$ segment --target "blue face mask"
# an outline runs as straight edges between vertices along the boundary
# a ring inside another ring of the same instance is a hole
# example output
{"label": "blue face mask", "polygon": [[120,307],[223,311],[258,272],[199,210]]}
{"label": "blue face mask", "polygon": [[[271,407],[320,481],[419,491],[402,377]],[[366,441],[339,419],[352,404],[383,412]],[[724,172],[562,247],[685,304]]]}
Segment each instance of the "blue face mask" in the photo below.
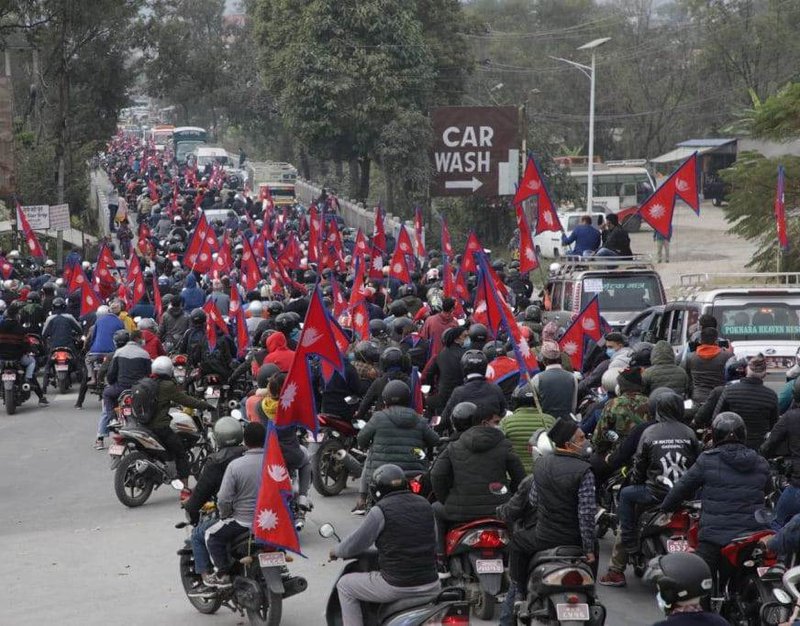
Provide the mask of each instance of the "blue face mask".
{"label": "blue face mask", "polygon": [[463,343],[463,348],[468,349],[470,348],[471,344],[471,340],[468,336]]}
{"label": "blue face mask", "polygon": [[616,352],[613,348],[606,348],[605,353],[606,351],[606,355],[610,358],[612,358]]}
{"label": "blue face mask", "polygon": [[290,333],[290,337],[292,341],[297,342],[299,338],[302,331],[298,328],[296,328]]}

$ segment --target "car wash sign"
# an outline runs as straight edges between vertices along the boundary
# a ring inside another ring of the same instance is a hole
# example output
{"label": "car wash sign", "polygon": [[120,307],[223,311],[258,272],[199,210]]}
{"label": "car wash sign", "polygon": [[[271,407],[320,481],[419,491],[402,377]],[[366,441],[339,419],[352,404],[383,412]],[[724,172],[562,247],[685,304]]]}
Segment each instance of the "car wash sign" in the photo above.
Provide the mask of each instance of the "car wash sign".
{"label": "car wash sign", "polygon": [[431,110],[431,119],[435,136],[432,155],[434,173],[430,193],[434,196],[494,196],[511,195],[515,194],[514,183],[518,180],[520,132],[519,112],[516,107],[442,107]]}

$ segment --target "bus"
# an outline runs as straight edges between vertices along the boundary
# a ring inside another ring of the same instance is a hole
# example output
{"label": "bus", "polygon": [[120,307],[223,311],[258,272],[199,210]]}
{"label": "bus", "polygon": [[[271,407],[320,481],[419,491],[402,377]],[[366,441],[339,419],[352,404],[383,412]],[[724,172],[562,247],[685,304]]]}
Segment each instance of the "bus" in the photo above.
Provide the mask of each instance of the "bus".
{"label": "bus", "polygon": [[176,128],[172,125],[155,125],[150,131],[150,136],[158,151],[163,151],[167,145],[171,144],[173,133]]}
{"label": "bus", "polygon": [[205,145],[208,139],[207,131],[203,128],[197,127],[177,127],[173,129],[172,137],[173,147],[175,158],[179,164],[184,163],[189,155],[199,147]]}
{"label": "bus", "polygon": [[294,183],[272,182],[259,183],[258,187],[260,196],[263,188],[267,188],[273,200],[275,207],[292,206],[296,203],[295,188]]}

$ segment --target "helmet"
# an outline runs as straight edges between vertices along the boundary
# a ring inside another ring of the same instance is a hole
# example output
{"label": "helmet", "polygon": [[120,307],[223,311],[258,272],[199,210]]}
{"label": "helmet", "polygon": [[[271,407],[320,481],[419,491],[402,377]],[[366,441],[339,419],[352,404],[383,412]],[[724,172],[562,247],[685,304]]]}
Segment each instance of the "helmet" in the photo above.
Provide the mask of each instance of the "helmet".
{"label": "helmet", "polygon": [[535,323],[541,323],[542,318],[542,314],[540,306],[535,305],[530,305],[525,309],[524,316],[524,321]]}
{"label": "helmet", "polygon": [[268,363],[261,366],[258,371],[256,378],[257,386],[262,389],[266,388],[270,379],[276,374],[280,373],[280,369],[275,363]]}
{"label": "helmet", "polygon": [[606,393],[611,393],[615,391],[618,376],[620,371],[622,371],[622,368],[610,368],[602,375],[601,384]]}
{"label": "helmet", "polygon": [[388,382],[382,392],[382,399],[387,406],[399,405],[402,406],[408,406],[411,400],[411,391],[408,385],[401,380],[396,379]]}
{"label": "helmet", "polygon": [[669,609],[677,603],[681,603],[707,596],[711,593],[713,584],[710,568],[703,558],[694,553],[686,552],[674,552],[652,559],[648,565],[645,581],[649,583],[655,583],[662,599]]}
{"label": "helmet", "polygon": [[370,490],[374,500],[377,502],[384,496],[391,492],[407,490],[408,486],[404,471],[399,466],[392,464],[386,464],[380,466],[374,471],[370,485]]}
{"label": "helmet", "polygon": [[658,387],[650,393],[648,404],[648,410],[651,416],[661,421],[666,420],[683,421],[685,411],[683,398],[672,389],[665,387]]}
{"label": "helmet", "polygon": [[500,341],[491,341],[486,343],[482,349],[482,351],[488,361],[491,362],[499,356],[505,355],[505,344]]}
{"label": "helmet", "polygon": [[407,285],[401,285],[398,289],[397,294],[398,298],[401,298],[409,296],[415,296],[415,288],[413,284],[411,285],[405,284]]}
{"label": "helmet", "polygon": [[303,283],[314,284],[317,280],[317,273],[313,270],[308,270],[304,271],[303,278]]}
{"label": "helmet", "polygon": [[279,301],[271,301],[266,304],[266,307],[269,312],[271,317],[275,317],[283,312],[283,304]]}
{"label": "helmet", "polygon": [[8,260],[20,259],[20,252],[17,250],[12,250],[6,255]]}
{"label": "helmet", "polygon": [[394,316],[398,318],[408,315],[408,309],[405,303],[399,300],[395,300],[397,301],[392,302],[389,308],[389,312]]}
{"label": "helmet", "polygon": [[636,344],[629,364],[631,368],[636,367],[650,367],[651,363],[651,356],[654,345],[652,343],[643,341]]}
{"label": "helmet", "polygon": [[191,312],[190,317],[191,323],[196,326],[201,326],[205,325],[207,317],[205,311],[201,308],[196,308]]}
{"label": "helmet", "polygon": [[127,344],[130,339],[130,334],[127,330],[121,329],[116,331],[113,335],[113,339],[115,346],[119,348]]}
{"label": "helmet", "polygon": [[403,353],[398,347],[389,347],[384,350],[381,355],[379,361],[380,369],[384,372],[388,371],[389,369],[402,367],[403,361]]}
{"label": "helmet", "polygon": [[43,266],[47,268],[53,267],[55,266],[55,262],[53,260],[49,259],[45,261]]}
{"label": "helmet", "polygon": [[733,356],[726,361],[724,370],[725,376],[725,380],[729,382],[744,378],[746,374],[747,362],[747,358],[738,358]]}
{"label": "helmet", "polygon": [[278,330],[284,333],[290,333],[295,327],[294,320],[289,313],[280,313],[275,319],[275,325]]}
{"label": "helmet", "polygon": [[712,437],[715,447],[724,443],[746,443],[747,437],[747,432],[745,424],[741,416],[736,413],[730,411],[726,411],[718,414],[712,422]]}
{"label": "helmet", "polygon": [[515,410],[520,407],[527,407],[534,406],[535,404],[534,392],[530,384],[526,383],[515,388],[511,396],[511,406],[513,410]]}
{"label": "helmet", "polygon": [[439,280],[439,270],[436,268],[430,268],[426,274],[426,282],[435,282]]}
{"label": "helmet", "polygon": [[480,343],[484,345],[488,337],[488,330],[486,326],[479,323],[474,323],[469,328],[468,335],[471,341]]}
{"label": "helmet", "polygon": [[553,453],[555,449],[555,447],[548,435],[548,430],[545,428],[541,428],[534,431],[528,441],[528,446],[531,451],[533,460],[535,465],[536,460]]}
{"label": "helmet", "polygon": [[46,293],[51,293],[55,291],[56,285],[54,282],[48,281],[50,282],[45,283],[42,288],[42,291]]}
{"label": "helmet", "polygon": [[27,301],[31,303],[40,303],[41,299],[39,293],[35,291],[31,291],[27,296]]}
{"label": "helmet", "polygon": [[66,310],[66,301],[61,297],[56,297],[52,302],[52,311],[58,313],[62,312]]}
{"label": "helmet", "polygon": [[406,317],[399,317],[392,321],[392,331],[397,338],[401,338],[405,334],[408,329],[413,329],[414,326],[413,321]]}
{"label": "helmet", "polygon": [[96,317],[99,317],[110,314],[110,311],[107,305],[100,305],[97,310],[96,313]]}
{"label": "helmet", "polygon": [[357,359],[366,363],[378,363],[381,356],[379,348],[375,343],[368,341],[359,341],[354,348],[354,354]]}
{"label": "helmet", "polygon": [[153,331],[157,329],[157,324],[153,318],[141,318],[137,325],[140,330],[148,330]]}
{"label": "helmet", "polygon": [[486,356],[479,350],[467,350],[461,358],[461,364],[463,373],[465,377],[472,375],[476,375],[485,376],[486,370],[488,363]]}
{"label": "helmet", "polygon": [[456,404],[451,413],[451,419],[454,429],[458,432],[463,432],[470,428],[473,424],[473,421],[478,411],[477,405],[471,402],[461,402]]}
{"label": "helmet", "polygon": [[252,315],[250,316],[260,317],[264,308],[260,300],[255,300],[249,303],[248,312]]}
{"label": "helmet", "polygon": [[243,428],[237,418],[226,416],[219,419],[214,425],[213,432],[216,443],[219,448],[232,447],[241,444],[243,437]]}
{"label": "helmet", "polygon": [[151,370],[154,375],[168,376],[171,377],[174,371],[172,362],[170,358],[166,356],[159,356],[153,361]]}
{"label": "helmet", "polygon": [[383,320],[379,319],[374,319],[369,322],[369,328],[370,336],[374,336],[383,337],[387,334],[387,328],[386,324]]}

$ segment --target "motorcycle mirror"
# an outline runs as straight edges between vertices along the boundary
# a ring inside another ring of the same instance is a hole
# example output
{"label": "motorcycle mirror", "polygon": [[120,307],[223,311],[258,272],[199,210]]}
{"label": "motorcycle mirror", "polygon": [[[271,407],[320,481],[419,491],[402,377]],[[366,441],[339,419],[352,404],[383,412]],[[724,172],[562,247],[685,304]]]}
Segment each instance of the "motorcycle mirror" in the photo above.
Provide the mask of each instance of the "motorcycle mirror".
{"label": "motorcycle mirror", "polygon": [[328,523],[323,523],[320,527],[318,532],[321,537],[326,538],[337,537],[335,530],[332,524]]}
{"label": "motorcycle mirror", "polygon": [[789,593],[794,597],[796,601],[800,601],[800,590],[798,590],[798,584],[800,581],[800,566],[795,566],[784,573],[782,581],[784,586]]}
{"label": "motorcycle mirror", "polygon": [[429,385],[422,385],[421,388],[421,392],[425,395],[429,394],[431,390],[431,386]]}
{"label": "motorcycle mirror", "polygon": [[435,415],[430,418],[430,425],[433,426],[438,426],[441,422],[441,416],[439,415]]}
{"label": "motorcycle mirror", "polygon": [[493,482],[489,484],[489,490],[492,494],[500,496],[500,495],[504,495],[508,493],[508,489],[506,485],[500,482]]}
{"label": "motorcycle mirror", "polygon": [[240,421],[245,421],[242,413],[240,409],[232,409],[230,416]]}
{"label": "motorcycle mirror", "polygon": [[766,526],[771,525],[775,518],[774,512],[765,508],[762,508],[755,511],[754,516],[757,522]]}
{"label": "motorcycle mirror", "polygon": [[420,448],[412,448],[412,456],[417,460],[425,460],[426,458],[426,454],[424,450]]}
{"label": "motorcycle mirror", "polygon": [[178,491],[181,491],[184,487],[183,482],[177,479],[173,479],[170,484],[172,488]]}

